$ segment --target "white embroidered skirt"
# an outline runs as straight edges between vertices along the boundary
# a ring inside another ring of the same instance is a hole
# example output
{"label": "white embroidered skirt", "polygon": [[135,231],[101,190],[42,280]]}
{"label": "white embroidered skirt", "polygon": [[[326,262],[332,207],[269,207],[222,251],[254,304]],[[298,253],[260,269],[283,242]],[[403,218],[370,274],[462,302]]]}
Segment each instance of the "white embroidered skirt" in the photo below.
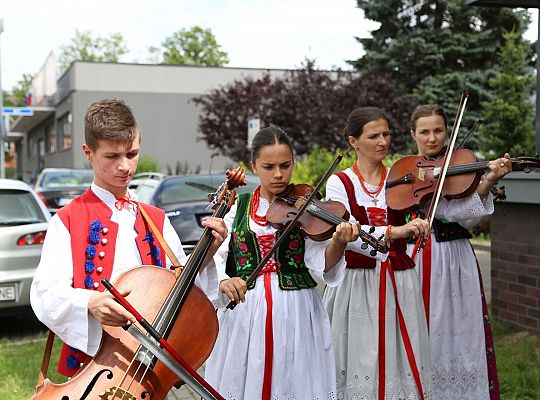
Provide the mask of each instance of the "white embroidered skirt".
{"label": "white embroidered skirt", "polygon": [[[310,400],[315,399],[326,400],[335,399],[335,368],[333,347],[329,321],[319,296],[314,289],[283,291],[279,287],[277,274],[272,274],[271,281],[273,304],[273,325],[274,355],[272,373],[271,399],[276,400]],[[247,292],[245,303],[238,304],[234,310],[218,311],[220,332],[211,356],[207,359],[205,378],[227,399],[261,400],[265,362],[265,322],[267,309],[263,277],[259,277],[254,288]]]}
{"label": "white embroidered skirt", "polygon": [[[380,262],[375,269],[347,269],[345,278],[339,286],[326,288],[323,298],[324,305],[330,316],[336,357],[337,379],[337,399],[361,399],[378,400],[379,342],[379,292]],[[399,302],[408,331],[426,400],[431,398],[431,375],[428,331],[421,296],[419,278],[414,268],[403,271],[395,271],[395,277]],[[385,350],[386,354],[385,373],[385,399],[420,399],[411,370],[400,332],[393,288],[390,278],[387,273],[385,327]]]}

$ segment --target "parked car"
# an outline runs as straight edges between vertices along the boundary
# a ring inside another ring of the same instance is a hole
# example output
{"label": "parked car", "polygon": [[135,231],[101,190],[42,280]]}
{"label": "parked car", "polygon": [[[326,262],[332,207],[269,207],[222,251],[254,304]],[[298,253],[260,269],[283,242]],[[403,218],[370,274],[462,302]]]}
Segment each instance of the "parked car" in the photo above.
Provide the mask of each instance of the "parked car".
{"label": "parked car", "polygon": [[143,182],[149,180],[153,180],[160,181],[165,178],[166,175],[162,173],[156,172],[142,172],[134,175],[128,186],[130,189],[134,190]]}
{"label": "parked car", "polygon": [[[214,193],[224,180],[224,174],[202,174],[200,175],[170,176],[165,178],[152,188],[153,183],[146,181],[135,192],[139,200],[163,209],[180,238],[186,254],[191,253],[204,231],[201,222],[202,218],[212,214],[212,210],[208,210],[208,194]],[[246,175],[247,185],[238,188],[237,193],[252,192],[259,183],[259,179],[253,175]]]}
{"label": "parked car", "polygon": [[30,287],[34,273],[40,259],[41,251],[47,228],[51,215],[43,203],[30,186],[23,182],[9,179],[0,179],[0,316],[5,316],[18,311],[21,307],[30,305],[29,299]]}
{"label": "parked car", "polygon": [[93,171],[89,169],[48,168],[44,168],[36,180],[34,188],[38,195],[45,204],[51,213],[55,213],[60,208],[70,203],[75,198],[86,191],[93,181]]}

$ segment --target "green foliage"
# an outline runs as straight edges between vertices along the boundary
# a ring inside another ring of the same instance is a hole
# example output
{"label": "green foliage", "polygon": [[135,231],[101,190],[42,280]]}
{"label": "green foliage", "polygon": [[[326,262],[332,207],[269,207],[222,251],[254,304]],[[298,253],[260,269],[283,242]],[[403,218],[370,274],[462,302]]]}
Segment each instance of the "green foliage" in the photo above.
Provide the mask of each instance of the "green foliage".
{"label": "green foliage", "polygon": [[[450,0],[443,2],[439,0],[357,0],[358,7],[363,9],[366,17],[380,23],[380,27],[372,32],[372,38],[358,39],[366,53],[361,58],[350,62],[363,72],[371,71],[388,72],[399,83],[403,92],[410,94],[417,104],[438,103],[444,107],[450,117],[456,111],[462,91],[469,91],[469,96],[462,126],[470,127],[477,119],[481,119],[482,103],[495,100],[488,89],[488,80],[494,75],[499,59],[498,48],[503,42],[503,32],[514,29],[520,37],[531,21],[528,11],[496,7],[468,7],[463,0]],[[478,137],[473,135],[467,147],[478,148]],[[527,55],[529,62],[533,55],[528,48]]]}
{"label": "green foliage", "polygon": [[93,37],[91,31],[80,32],[76,28],[75,35],[71,40],[69,44],[61,46],[59,60],[60,69],[63,71],[67,69],[73,61],[79,61],[114,62],[115,63],[119,62],[119,58],[128,52],[123,36],[119,33],[115,33],[111,34],[107,37],[103,37],[99,36]]}
{"label": "green foliage", "polygon": [[520,35],[515,30],[503,34],[505,44],[499,47],[499,66],[496,73],[489,81],[489,85],[493,92],[495,98],[491,101],[482,102],[485,120],[479,131],[483,139],[481,143],[481,149],[485,157],[499,157],[508,152],[514,156],[524,152],[529,155],[534,154],[535,142],[534,116],[535,106],[531,100],[534,90],[535,79],[527,61],[527,47],[520,39]]}
{"label": "green foliage", "polygon": [[[194,26],[189,30],[183,29],[166,38],[162,44],[165,49],[163,53],[163,63],[168,64],[196,65],[207,66],[221,66],[227,64],[229,61],[227,53],[221,50],[221,47],[212,33],[210,29],[204,29],[198,26]],[[153,51],[155,54],[155,47]]]}
{"label": "green foliage", "polygon": [[140,157],[136,171],[136,173],[145,172],[158,172],[160,171],[160,167],[158,161],[151,157],[147,156],[143,156],[141,157]]}
{"label": "green foliage", "polygon": [[20,107],[25,106],[25,101],[24,103],[25,96],[29,93],[33,79],[33,75],[24,73],[21,78],[17,83],[12,89],[11,93],[4,92],[4,106],[9,106]]}

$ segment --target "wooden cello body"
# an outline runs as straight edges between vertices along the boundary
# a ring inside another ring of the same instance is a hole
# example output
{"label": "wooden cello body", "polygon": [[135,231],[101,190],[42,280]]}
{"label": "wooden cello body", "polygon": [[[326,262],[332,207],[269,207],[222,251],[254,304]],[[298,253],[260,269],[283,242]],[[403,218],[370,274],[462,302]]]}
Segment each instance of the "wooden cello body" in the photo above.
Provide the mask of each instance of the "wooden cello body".
{"label": "wooden cello body", "polygon": [[[77,375],[64,384],[56,384],[46,380],[43,386],[38,388],[32,399],[90,400],[99,399],[119,399],[132,400],[137,399],[154,400],[165,399],[171,388],[180,384],[178,377],[159,361],[151,369],[137,361],[129,367],[140,345],[131,335],[122,328],[116,327],[105,327],[101,347],[96,356],[83,366]],[[179,316],[175,321],[167,340],[184,359],[196,369],[202,365],[211,352],[218,334],[218,322],[214,308],[204,293],[198,287],[193,287],[188,294]],[[114,284],[117,289],[131,288],[131,292],[127,298],[150,322],[154,320],[166,298],[176,281],[174,272],[153,266],[142,266],[122,274]]]}

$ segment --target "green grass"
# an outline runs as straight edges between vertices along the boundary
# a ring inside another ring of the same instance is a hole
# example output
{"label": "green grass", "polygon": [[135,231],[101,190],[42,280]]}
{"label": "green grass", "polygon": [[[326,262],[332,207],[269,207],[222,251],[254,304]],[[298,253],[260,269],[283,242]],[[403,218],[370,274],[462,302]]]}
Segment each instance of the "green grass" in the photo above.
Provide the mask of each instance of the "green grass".
{"label": "green grass", "polygon": [[540,335],[518,330],[505,323],[494,321],[493,328],[499,380],[502,400],[536,400],[540,399]]}
{"label": "green grass", "polygon": [[[0,341],[0,399],[5,400],[15,400],[28,399],[33,394],[42,360],[43,353],[47,334],[43,334],[40,338],[17,343],[4,339]],[[56,340],[54,346],[49,369],[48,377],[51,381],[59,383],[65,382],[65,378],[56,372],[56,363],[58,359],[61,347],[60,341]]]}
{"label": "green grass", "polygon": [[[540,335],[517,330],[507,324],[495,321],[493,325],[497,361],[502,400],[540,400]],[[42,334],[38,339],[17,344],[4,340],[0,341],[0,400],[18,400],[27,399],[33,394],[42,358],[46,335]],[[60,343],[57,339],[54,347],[48,377],[51,381],[59,383],[66,380],[55,371],[56,363],[60,350]]]}

